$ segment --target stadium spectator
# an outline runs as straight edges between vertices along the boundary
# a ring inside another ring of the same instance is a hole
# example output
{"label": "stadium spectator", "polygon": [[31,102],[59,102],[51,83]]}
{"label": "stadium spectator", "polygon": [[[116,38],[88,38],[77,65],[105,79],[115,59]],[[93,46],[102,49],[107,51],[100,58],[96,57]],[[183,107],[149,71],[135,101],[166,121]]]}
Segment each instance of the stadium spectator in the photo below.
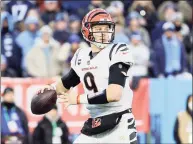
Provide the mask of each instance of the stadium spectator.
{"label": "stadium spectator", "polygon": [[12,16],[6,11],[2,11],[1,14],[1,23],[2,21],[1,30],[1,35],[3,36],[8,33],[13,31],[14,27],[13,20]]}
{"label": "stadium spectator", "polygon": [[167,21],[169,22],[170,21],[171,23],[173,15],[178,11],[178,7],[177,7],[176,3],[175,3],[172,1],[166,1],[162,3],[158,8],[158,17],[160,21]]}
{"label": "stadium spectator", "polygon": [[193,37],[192,32],[193,34],[193,28],[190,33],[186,36],[184,38],[183,42],[185,46],[187,55],[188,64],[190,73],[193,73],[193,63],[192,59],[193,55],[193,51],[192,47],[193,43]]}
{"label": "stadium spectator", "polygon": [[5,1],[1,1],[0,4],[0,8],[1,14],[4,10],[5,12],[6,7],[5,9],[6,2]]}
{"label": "stadium spectator", "polygon": [[166,22],[165,24],[164,22],[163,28],[162,28],[164,32],[161,38],[156,41],[154,47],[153,63],[153,70],[156,77],[164,76],[167,77],[172,75],[176,75],[182,73],[186,70],[186,58],[185,49],[183,43],[179,40],[177,38],[175,34],[174,33],[175,27],[173,23],[171,22]]}
{"label": "stadium spectator", "polygon": [[36,144],[49,144],[53,143],[54,144],[70,144],[71,142],[70,143],[68,136],[69,138],[69,133],[68,128],[65,123],[60,117],[58,114],[57,110],[57,106],[54,106],[52,110],[46,114],[43,118],[38,124],[34,131],[33,136],[33,143]]}
{"label": "stadium spectator", "polygon": [[16,23],[14,27],[14,32],[16,36],[20,34],[21,33],[26,30],[25,26],[26,27],[24,22],[22,21],[17,23]]}
{"label": "stadium spectator", "polygon": [[180,13],[181,11],[184,17],[184,21],[190,26],[192,26],[192,15],[193,17],[192,13],[193,15],[192,10],[193,2],[190,0],[185,1],[181,1],[179,0],[178,2],[178,6]]}
{"label": "stadium spectator", "polygon": [[84,0],[79,0],[77,1],[62,1],[62,9],[66,11],[66,13],[67,11],[69,15],[77,15],[81,17],[82,19],[83,17],[86,13],[88,9],[88,5],[90,4],[90,1]]}
{"label": "stadium spectator", "polygon": [[110,6],[106,8],[106,11],[110,14],[114,21],[115,23],[119,18],[120,20],[120,17],[124,19],[123,14],[124,10],[124,6],[122,2],[118,1],[112,1],[110,4]]}
{"label": "stadium spectator", "polygon": [[82,39],[82,34],[80,30],[81,30],[81,22],[80,18],[76,15],[71,15],[69,18],[69,23],[70,33],[73,34],[78,34]]}
{"label": "stadium spectator", "polygon": [[130,13],[126,19],[126,22],[128,27],[125,28],[125,31],[128,37],[130,37],[131,33],[136,31],[140,31],[141,37],[142,35],[142,40],[146,46],[147,45],[149,48],[151,45],[151,43],[149,35],[146,29],[141,26],[140,22],[142,17],[140,16],[138,12],[134,11]]}
{"label": "stadium spectator", "polygon": [[1,77],[17,77],[17,75],[15,71],[7,66],[7,60],[5,56],[1,54],[1,68],[0,66],[1,70]]}
{"label": "stadium spectator", "polygon": [[27,0],[16,0],[8,2],[6,6],[6,10],[13,16],[14,23],[17,22],[19,22],[25,20],[26,17],[28,12],[31,8],[34,8],[35,6],[34,4]]}
{"label": "stadium spectator", "polygon": [[121,42],[129,44],[127,43],[129,43],[129,39],[125,33],[124,30],[124,23],[125,25],[124,17],[120,16],[118,18],[117,16],[115,23],[116,23],[115,32],[116,34],[114,40],[115,43]]}
{"label": "stadium spectator", "polygon": [[63,67],[64,67],[63,75],[68,72],[70,64],[70,62],[74,54],[78,48],[84,48],[89,47],[87,43],[81,40],[81,38],[76,34],[71,34],[68,40],[68,42],[64,43],[61,48],[59,54],[59,60],[65,62]]}
{"label": "stadium spectator", "polygon": [[29,16],[28,16],[25,21],[26,29],[26,30],[19,34],[16,38],[16,43],[22,51],[22,66],[23,76],[26,76],[26,69],[25,58],[28,53],[31,49],[33,45],[36,38],[39,37],[39,30],[38,32],[39,27],[38,23],[38,19],[37,17]]}
{"label": "stadium spectator", "polygon": [[135,63],[132,68],[132,75],[135,77],[143,77],[148,76],[148,70],[149,64],[150,52],[148,47],[142,42],[142,38],[139,32],[133,32],[130,37],[131,43],[130,41],[129,48],[133,49],[132,50],[133,58],[135,62]]}
{"label": "stadium spectator", "polygon": [[27,18],[29,16],[33,17],[37,17],[38,19],[39,28],[40,26],[41,28],[44,24],[44,23],[41,18],[39,12],[36,8],[33,8],[29,10],[27,14]]}
{"label": "stadium spectator", "polygon": [[[164,17],[171,18],[173,12],[172,11],[170,8],[172,8],[172,6],[175,10],[176,11],[182,12],[182,13],[184,17],[185,22],[191,23],[192,19],[192,8],[190,4],[186,1],[183,1],[179,0],[175,3],[171,1],[165,1],[159,6],[158,11],[158,15],[160,19],[160,20],[164,20]],[[165,10],[167,10],[167,13],[170,14],[166,16],[163,12]],[[167,9],[168,7],[169,9]]]}
{"label": "stadium spectator", "polygon": [[19,77],[21,76],[21,60],[22,56],[21,54],[21,50],[16,43],[15,40],[16,35],[14,31],[13,32],[13,27],[12,18],[10,14],[8,12],[4,11],[1,14],[1,23],[2,21],[1,30],[1,53],[5,56],[7,60],[6,67],[7,67],[5,73],[3,74],[7,76],[9,69],[13,69],[11,70],[14,71],[14,75],[10,75],[10,76]]}
{"label": "stadium spectator", "polygon": [[[164,22],[168,21],[172,21],[175,16],[176,12],[178,13],[182,13],[183,19],[181,19],[189,25],[189,26],[193,25],[191,24],[192,20],[192,9],[190,5],[189,5],[187,1],[179,1],[175,3],[171,1],[165,1],[159,6],[158,11],[158,16],[161,21],[156,24],[156,28],[152,31],[152,41],[154,41],[158,39],[161,35],[161,28]],[[181,20],[180,15],[178,14],[177,18]],[[183,26],[184,28],[185,30],[185,26]]]}
{"label": "stadium spectator", "polygon": [[69,58],[70,60],[73,56],[75,52],[76,52],[80,45],[81,40],[79,36],[75,34],[72,34],[69,38],[68,42],[70,43],[70,48],[71,46],[70,50],[70,54]]}
{"label": "stadium spectator", "polygon": [[45,0],[44,3],[45,9],[41,16],[42,19],[45,24],[49,24],[50,22],[54,21],[56,16],[59,11],[60,13],[60,7],[58,1],[54,0],[56,1],[52,0],[51,1],[49,0],[50,1]]}
{"label": "stadium spectator", "polygon": [[176,12],[173,16],[172,21],[175,26],[175,29],[177,37],[182,41],[184,40],[182,39],[190,33],[190,29],[189,29],[188,25],[183,22],[183,14],[180,12]]}
{"label": "stadium spectator", "polygon": [[68,31],[68,23],[69,25],[68,14],[66,13],[59,13],[56,15],[55,22],[55,26],[54,30],[55,30],[53,34],[54,39],[55,39],[62,44],[66,42],[67,42],[69,35],[70,35]]}
{"label": "stadium spectator", "polygon": [[106,10],[109,12],[113,19],[116,24],[115,31],[116,34],[114,40],[115,43],[119,42],[123,42],[128,44],[129,43],[129,39],[124,31],[125,25],[125,20],[123,16],[124,10],[124,6],[122,2],[120,1],[112,1],[110,4],[109,8],[108,6]]}
{"label": "stadium spectator", "polygon": [[1,102],[1,144],[14,143],[14,144],[16,143],[29,144],[29,134],[28,125],[28,121],[25,114],[14,102],[14,91],[12,88],[8,87],[4,89],[3,96],[3,102]]}
{"label": "stadium spectator", "polygon": [[172,19],[176,13],[177,11],[177,6],[175,5],[176,4],[170,1],[166,1],[164,5],[160,5],[160,6],[158,10],[158,16],[160,21],[157,22],[155,28],[152,30],[151,35],[151,39],[153,42],[160,38],[162,34],[163,30],[162,32],[162,27],[165,22],[171,22],[172,20]]}
{"label": "stadium spectator", "polygon": [[131,11],[135,11],[139,13],[145,20],[144,27],[150,32],[154,27],[158,19],[157,18],[156,11],[155,13],[155,8],[152,1],[134,1],[129,9],[130,13]]}
{"label": "stadium spectator", "polygon": [[[28,53],[26,57],[26,69],[29,76],[36,77],[52,77],[59,76],[61,73],[61,64],[59,60],[58,59],[58,52],[60,48],[60,43],[55,40],[54,40],[52,36],[53,32],[51,28],[47,25],[44,25],[40,30],[41,37],[36,39],[35,43],[32,47],[32,48]],[[37,55],[38,53],[38,57]]]}
{"label": "stadium spectator", "polygon": [[91,2],[88,6],[88,11],[92,10],[96,8],[100,8],[104,9],[105,7],[104,3],[103,5],[103,0],[96,0],[98,1],[94,0],[91,0]]}
{"label": "stadium spectator", "polygon": [[192,136],[193,132],[192,129],[193,113],[193,95],[189,95],[186,102],[186,110],[182,111],[180,111],[177,115],[176,122],[175,120],[174,133],[174,140],[175,140],[177,144],[191,143],[193,142],[192,140]]}
{"label": "stadium spectator", "polygon": [[124,13],[124,6],[123,2],[119,1],[113,1],[110,3],[110,7],[115,8],[113,12],[115,16],[119,17],[120,15],[122,17]]}

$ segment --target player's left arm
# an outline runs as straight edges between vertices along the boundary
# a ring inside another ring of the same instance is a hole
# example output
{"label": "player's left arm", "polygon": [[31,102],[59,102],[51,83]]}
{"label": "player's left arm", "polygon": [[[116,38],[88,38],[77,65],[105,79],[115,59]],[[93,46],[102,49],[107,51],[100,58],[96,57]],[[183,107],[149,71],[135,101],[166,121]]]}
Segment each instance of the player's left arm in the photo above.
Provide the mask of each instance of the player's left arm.
{"label": "player's left arm", "polygon": [[114,102],[119,101],[122,95],[123,88],[125,87],[126,79],[128,77],[127,74],[129,70],[131,67],[131,65],[130,64],[126,64],[122,62],[117,63],[113,64],[110,68],[109,79],[109,84],[106,90],[107,100],[109,102]]}

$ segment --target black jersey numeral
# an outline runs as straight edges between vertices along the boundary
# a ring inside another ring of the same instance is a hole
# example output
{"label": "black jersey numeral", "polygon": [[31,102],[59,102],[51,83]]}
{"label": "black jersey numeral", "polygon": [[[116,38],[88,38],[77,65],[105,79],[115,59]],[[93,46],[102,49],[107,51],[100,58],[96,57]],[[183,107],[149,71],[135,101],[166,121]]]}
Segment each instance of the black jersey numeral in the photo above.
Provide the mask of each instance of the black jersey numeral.
{"label": "black jersey numeral", "polygon": [[88,90],[94,90],[95,93],[99,91],[98,90],[94,79],[94,75],[90,72],[87,72],[84,77],[84,81],[85,85]]}

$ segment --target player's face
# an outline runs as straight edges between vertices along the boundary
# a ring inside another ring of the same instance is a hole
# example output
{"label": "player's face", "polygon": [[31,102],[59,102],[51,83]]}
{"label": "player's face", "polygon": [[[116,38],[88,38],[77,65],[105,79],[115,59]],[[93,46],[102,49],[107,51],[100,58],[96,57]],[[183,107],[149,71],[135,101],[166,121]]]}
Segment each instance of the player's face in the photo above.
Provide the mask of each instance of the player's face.
{"label": "player's face", "polygon": [[95,25],[97,26],[93,26],[92,29],[93,35],[95,39],[96,42],[103,43],[109,43],[109,42],[111,38],[112,33],[110,33],[111,29],[109,26],[110,25]]}

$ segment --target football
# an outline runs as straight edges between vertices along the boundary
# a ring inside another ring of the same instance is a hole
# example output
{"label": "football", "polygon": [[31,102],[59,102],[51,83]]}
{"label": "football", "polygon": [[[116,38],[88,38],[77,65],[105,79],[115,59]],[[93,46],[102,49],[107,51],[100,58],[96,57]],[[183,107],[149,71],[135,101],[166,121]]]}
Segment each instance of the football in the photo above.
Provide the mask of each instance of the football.
{"label": "football", "polygon": [[31,103],[31,110],[33,114],[39,115],[44,114],[48,112],[53,108],[56,103],[57,98],[57,94],[55,90],[47,90],[45,89],[43,93],[39,93],[33,96]]}

